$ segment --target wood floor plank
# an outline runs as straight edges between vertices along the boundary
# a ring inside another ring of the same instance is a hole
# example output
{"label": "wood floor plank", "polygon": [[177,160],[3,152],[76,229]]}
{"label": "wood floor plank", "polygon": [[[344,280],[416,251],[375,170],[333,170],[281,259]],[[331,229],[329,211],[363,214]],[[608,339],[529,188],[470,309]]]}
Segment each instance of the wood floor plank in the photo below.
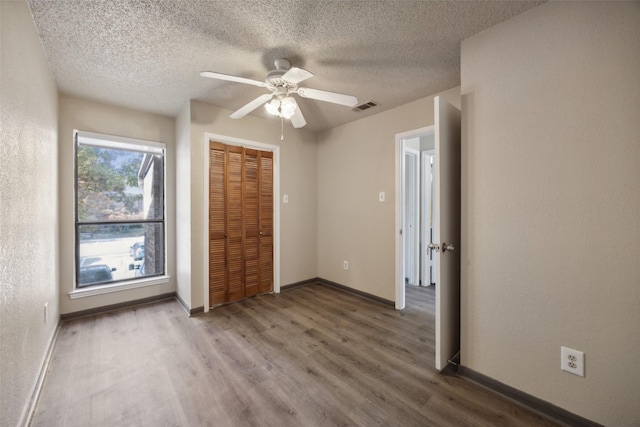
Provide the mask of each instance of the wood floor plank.
{"label": "wood floor plank", "polygon": [[407,287],[407,309],[400,311],[320,284],[312,284],[276,294],[263,295],[236,303],[217,307],[205,315],[188,318],[176,301],[164,301],[86,318],[70,320],[62,324],[32,424],[38,426],[367,426],[373,425],[406,426],[553,426],[557,424],[458,377],[440,375],[434,368],[434,288]]}

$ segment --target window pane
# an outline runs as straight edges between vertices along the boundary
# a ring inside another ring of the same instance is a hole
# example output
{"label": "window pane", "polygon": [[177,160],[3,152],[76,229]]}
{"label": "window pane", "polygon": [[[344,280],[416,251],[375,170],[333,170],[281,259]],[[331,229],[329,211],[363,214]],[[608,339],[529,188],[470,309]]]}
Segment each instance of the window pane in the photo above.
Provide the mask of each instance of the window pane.
{"label": "window pane", "polygon": [[106,284],[165,274],[164,197],[164,144],[82,132],[76,132],[76,229],[78,245],[76,256],[78,287]]}
{"label": "window pane", "polygon": [[118,221],[149,219],[163,219],[163,181],[163,159],[162,155],[85,145],[80,144],[77,149],[77,213],[79,222]]}
{"label": "window pane", "polygon": [[164,274],[164,225],[160,223],[127,224],[79,225],[78,287],[100,284]]}

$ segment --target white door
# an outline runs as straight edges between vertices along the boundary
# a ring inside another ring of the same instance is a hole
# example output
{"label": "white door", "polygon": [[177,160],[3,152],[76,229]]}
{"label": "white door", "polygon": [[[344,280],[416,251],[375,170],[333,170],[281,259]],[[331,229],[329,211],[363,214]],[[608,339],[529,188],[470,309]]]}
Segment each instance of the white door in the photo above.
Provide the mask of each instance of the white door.
{"label": "white door", "polygon": [[452,359],[460,349],[460,255],[461,187],[461,111],[439,97],[434,99],[435,115],[434,205],[434,235],[436,275],[436,320],[435,324],[436,334],[435,338],[436,348],[436,369],[441,370],[447,366],[447,361]]}

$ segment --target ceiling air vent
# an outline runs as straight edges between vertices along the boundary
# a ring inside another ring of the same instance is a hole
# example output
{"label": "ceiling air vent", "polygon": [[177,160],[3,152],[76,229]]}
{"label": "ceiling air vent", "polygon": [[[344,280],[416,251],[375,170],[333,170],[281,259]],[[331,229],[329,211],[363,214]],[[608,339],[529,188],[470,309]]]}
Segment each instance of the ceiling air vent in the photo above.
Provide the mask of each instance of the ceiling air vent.
{"label": "ceiling air vent", "polygon": [[377,106],[378,104],[372,101],[371,101],[364,103],[357,106],[353,108],[353,111],[358,112],[364,111]]}

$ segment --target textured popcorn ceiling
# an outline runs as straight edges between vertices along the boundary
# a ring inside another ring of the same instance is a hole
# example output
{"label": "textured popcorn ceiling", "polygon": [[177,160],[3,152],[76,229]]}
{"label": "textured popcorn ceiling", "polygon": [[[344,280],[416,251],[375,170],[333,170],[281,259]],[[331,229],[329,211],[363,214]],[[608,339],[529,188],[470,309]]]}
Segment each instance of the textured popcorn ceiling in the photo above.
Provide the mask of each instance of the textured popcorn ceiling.
{"label": "textured popcorn ceiling", "polygon": [[[200,77],[199,72],[205,70],[262,80],[276,58],[288,58],[292,64],[313,72],[316,76],[300,85],[356,95],[361,103],[372,100],[381,105],[368,112],[354,113],[347,107],[304,99],[299,102],[311,130],[321,130],[388,109],[460,84],[460,41],[541,3],[537,1],[442,2],[420,1],[349,1],[291,0],[269,1],[139,0],[28,0],[37,28],[60,90],[65,93],[174,117],[190,98],[234,110],[265,92],[262,88]],[[253,114],[267,117],[262,107]]]}

